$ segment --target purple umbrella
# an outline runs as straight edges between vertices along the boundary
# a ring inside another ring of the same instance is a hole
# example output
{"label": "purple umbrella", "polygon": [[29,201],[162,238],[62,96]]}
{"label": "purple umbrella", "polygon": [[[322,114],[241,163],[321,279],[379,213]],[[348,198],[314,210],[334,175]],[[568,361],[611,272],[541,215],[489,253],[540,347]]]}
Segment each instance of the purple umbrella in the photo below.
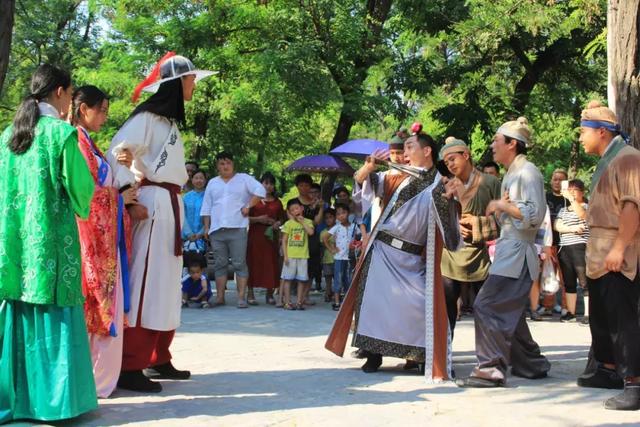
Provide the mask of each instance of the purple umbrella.
{"label": "purple umbrella", "polygon": [[349,141],[337,147],[330,151],[331,154],[342,156],[358,158],[364,158],[372,153],[377,149],[389,149],[389,145],[385,142],[371,139],[358,139]]}
{"label": "purple umbrella", "polygon": [[349,175],[353,175],[354,169],[339,157],[331,155],[311,155],[300,158],[289,165],[285,170],[286,172],[297,171],[311,173],[328,173]]}

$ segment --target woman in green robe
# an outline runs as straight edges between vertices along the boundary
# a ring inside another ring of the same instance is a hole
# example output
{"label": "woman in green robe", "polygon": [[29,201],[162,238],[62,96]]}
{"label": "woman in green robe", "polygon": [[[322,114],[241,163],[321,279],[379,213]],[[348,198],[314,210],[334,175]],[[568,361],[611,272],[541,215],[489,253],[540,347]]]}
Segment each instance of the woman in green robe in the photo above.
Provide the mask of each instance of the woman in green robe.
{"label": "woman in green robe", "polygon": [[79,240],[74,214],[87,219],[94,188],[93,179],[78,146],[76,129],[60,118],[69,110],[72,90],[70,74],[47,64],[39,66],[32,78],[30,95],[25,98],[19,107],[13,122],[0,136],[0,255],[0,423],[18,419],[55,420],[71,418],[96,408],[97,402],[83,309]]}

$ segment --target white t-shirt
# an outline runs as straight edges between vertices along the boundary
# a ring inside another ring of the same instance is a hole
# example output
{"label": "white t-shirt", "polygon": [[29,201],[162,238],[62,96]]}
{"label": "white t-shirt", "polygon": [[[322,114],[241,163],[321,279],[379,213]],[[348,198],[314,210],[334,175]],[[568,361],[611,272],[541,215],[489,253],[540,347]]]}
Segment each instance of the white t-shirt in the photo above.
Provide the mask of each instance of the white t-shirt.
{"label": "white t-shirt", "polygon": [[249,224],[249,218],[242,215],[241,209],[247,205],[253,196],[264,198],[266,196],[266,192],[262,184],[249,175],[242,173],[236,173],[229,181],[225,182],[222,178],[216,177],[210,180],[206,188],[202,206],[200,211],[201,216],[210,216],[210,228],[208,232],[211,233],[222,228],[246,228]]}
{"label": "white t-shirt", "polygon": [[331,228],[328,232],[334,237],[336,246],[339,252],[334,255],[334,260],[349,260],[349,244],[351,240],[355,237],[355,232],[356,224],[350,224],[349,226],[345,226],[339,223]]}

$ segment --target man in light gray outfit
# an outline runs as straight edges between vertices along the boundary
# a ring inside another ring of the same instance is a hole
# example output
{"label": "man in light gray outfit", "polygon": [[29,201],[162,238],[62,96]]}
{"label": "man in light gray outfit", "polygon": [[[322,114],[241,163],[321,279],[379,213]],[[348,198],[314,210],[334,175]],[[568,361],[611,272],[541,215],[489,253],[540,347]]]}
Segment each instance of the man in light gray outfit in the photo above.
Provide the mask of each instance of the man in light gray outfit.
{"label": "man in light gray outfit", "polygon": [[512,365],[512,374],[531,379],[546,377],[550,365],[531,336],[524,314],[532,282],[539,272],[539,263],[534,241],[546,211],[543,177],[535,166],[526,159],[526,149],[531,132],[524,117],[517,120],[505,123],[498,129],[492,144],[494,159],[508,168],[502,183],[502,199],[491,201],[487,208],[487,216],[494,214],[501,229],[500,238],[497,242],[494,261],[489,270],[489,276],[477,296],[474,306],[477,365],[469,377],[457,380],[456,384],[461,387],[500,387],[505,385],[508,366]]}

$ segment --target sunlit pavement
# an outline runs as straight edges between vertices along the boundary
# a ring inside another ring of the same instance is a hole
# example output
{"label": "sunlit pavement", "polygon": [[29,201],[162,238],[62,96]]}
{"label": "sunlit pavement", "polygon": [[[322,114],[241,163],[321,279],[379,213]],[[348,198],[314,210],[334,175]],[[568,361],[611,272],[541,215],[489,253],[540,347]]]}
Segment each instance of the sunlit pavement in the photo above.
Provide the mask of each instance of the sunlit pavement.
{"label": "sunlit pavement", "polygon": [[[533,381],[509,377],[508,388],[489,390],[461,390],[451,383],[427,384],[420,375],[403,371],[400,359],[385,359],[381,370],[374,374],[364,374],[359,368],[363,362],[349,357],[350,347],[342,360],[325,350],[323,344],[335,316],[329,304],[324,303],[321,295],[314,295],[316,305],[305,311],[286,311],[264,304],[264,294],[258,294],[260,305],[246,309],[235,308],[235,291],[227,291],[227,306],[205,309],[183,309],[183,320],[172,347],[175,367],[192,370],[192,378],[187,381],[162,381],[164,391],[153,396],[118,390],[111,399],[100,400],[100,409],[61,425],[97,426],[101,425],[224,426],[308,426],[410,425],[449,426],[542,426],[640,425],[640,412],[618,412],[603,410],[602,401],[618,392],[577,388],[575,381],[585,364],[590,339],[588,327],[551,321],[529,323],[534,337],[553,364],[549,378]],[[474,336],[472,318],[465,318],[457,325],[454,346],[454,364],[457,375],[468,375],[474,363]]]}

